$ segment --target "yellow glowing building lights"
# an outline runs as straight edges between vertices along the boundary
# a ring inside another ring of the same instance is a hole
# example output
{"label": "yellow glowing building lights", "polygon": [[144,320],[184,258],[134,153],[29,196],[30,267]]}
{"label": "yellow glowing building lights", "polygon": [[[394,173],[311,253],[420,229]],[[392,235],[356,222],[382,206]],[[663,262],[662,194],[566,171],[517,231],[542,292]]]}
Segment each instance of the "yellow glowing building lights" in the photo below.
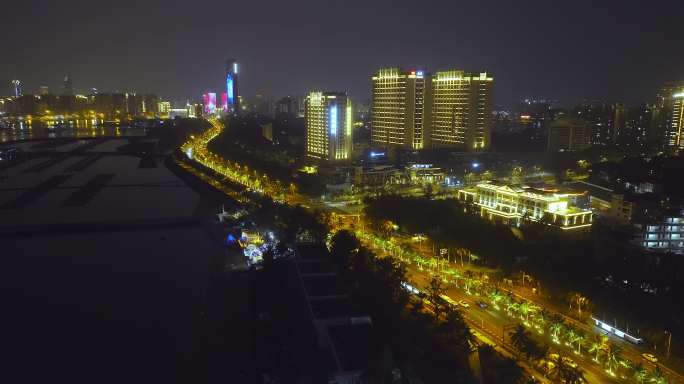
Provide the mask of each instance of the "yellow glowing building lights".
{"label": "yellow glowing building lights", "polygon": [[462,147],[468,149],[480,150],[489,148],[492,122],[491,112],[492,108],[492,94],[493,78],[486,73],[472,74],[459,70],[438,71],[432,78],[431,135],[432,145],[437,147],[448,146]]}
{"label": "yellow glowing building lights", "polygon": [[373,92],[371,133],[371,140],[374,145],[386,147],[396,146],[411,149],[421,149],[425,147],[427,136],[425,121],[426,80],[429,76],[420,70],[405,71],[400,68],[383,68],[378,70],[372,78]]}
{"label": "yellow glowing building lights", "polygon": [[307,96],[305,111],[307,157],[322,160],[347,160],[351,158],[352,146],[352,110],[351,101],[345,93],[335,92],[321,92],[313,91]]}
{"label": "yellow glowing building lights", "polygon": [[684,136],[683,138],[684,130],[684,89],[682,92],[674,93],[672,99],[672,113],[671,124],[670,145],[679,148],[684,147]]}
{"label": "yellow glowing building lights", "polygon": [[479,207],[481,216],[496,221],[501,221],[513,225],[520,225],[524,220],[535,221],[541,221],[547,224],[566,230],[591,227],[593,220],[592,211],[571,206],[570,199],[573,195],[569,193],[560,193],[556,191],[547,191],[525,187],[506,185],[490,182],[478,184],[473,188],[459,190],[458,199],[470,202]]}

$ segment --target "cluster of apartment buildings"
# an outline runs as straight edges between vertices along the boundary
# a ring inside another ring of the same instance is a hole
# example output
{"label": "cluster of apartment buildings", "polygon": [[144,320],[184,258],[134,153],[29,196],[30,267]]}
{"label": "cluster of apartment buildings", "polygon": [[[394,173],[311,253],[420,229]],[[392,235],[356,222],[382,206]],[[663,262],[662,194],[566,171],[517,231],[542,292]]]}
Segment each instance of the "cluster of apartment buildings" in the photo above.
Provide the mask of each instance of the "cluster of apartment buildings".
{"label": "cluster of apartment buildings", "polygon": [[[490,145],[493,78],[485,72],[471,73],[460,70],[439,71],[432,74],[422,70],[406,70],[397,67],[379,69],[372,77],[371,134],[371,145],[379,148],[416,150],[447,147],[462,150],[487,150]],[[350,160],[352,151],[352,115],[351,102],[344,92],[327,92],[313,91],[306,97],[306,126],[307,154],[310,158],[327,161]]]}
{"label": "cluster of apartment buildings", "polygon": [[[628,147],[647,150],[654,153],[661,151],[678,150],[684,147],[684,83],[672,83],[662,87],[658,92],[654,102],[630,106],[622,104],[588,103],[577,106],[566,114],[551,121],[547,124],[548,134],[547,149],[551,151],[580,151],[593,146],[605,146]],[[528,118],[539,118],[539,116],[528,116]]]}

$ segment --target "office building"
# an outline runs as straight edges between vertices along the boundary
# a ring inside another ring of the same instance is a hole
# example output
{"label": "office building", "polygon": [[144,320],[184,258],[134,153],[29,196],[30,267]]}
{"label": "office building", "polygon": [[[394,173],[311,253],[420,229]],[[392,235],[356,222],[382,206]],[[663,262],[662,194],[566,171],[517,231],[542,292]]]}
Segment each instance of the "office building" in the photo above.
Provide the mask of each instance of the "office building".
{"label": "office building", "polygon": [[671,109],[670,128],[668,134],[668,142],[669,146],[679,149],[684,147],[684,87],[672,95],[671,100]]}
{"label": "office building", "polygon": [[18,97],[22,96],[23,94],[22,89],[22,85],[20,81],[21,80],[12,80],[10,84],[11,84],[11,96]]}
{"label": "office building", "polygon": [[482,182],[471,188],[462,189],[458,191],[458,198],[479,208],[479,213],[483,218],[511,225],[519,226],[525,221],[543,222],[548,225],[564,230],[570,230],[591,227],[593,220],[592,210],[582,209],[571,205],[573,193],[542,189],[538,189],[525,186],[507,185],[496,182]]}
{"label": "office building", "polygon": [[225,76],[226,83],[227,105],[227,109],[229,113],[239,113],[240,104],[240,100],[238,92],[238,62],[234,59],[228,59],[226,62],[226,78]]}
{"label": "office building", "polygon": [[486,73],[469,73],[459,70],[437,71],[432,77],[428,98],[432,98],[427,109],[427,114],[431,116],[430,133],[430,146],[435,147],[454,147],[466,150],[487,150],[490,146],[490,141],[492,121],[492,96],[493,78]]}
{"label": "office building", "polygon": [[550,151],[560,152],[567,151],[580,151],[588,148],[591,144],[591,127],[589,123],[583,119],[575,118],[562,117],[549,124],[548,131],[548,136],[547,149]]}
{"label": "office building", "polygon": [[49,87],[47,86],[41,86],[39,89],[39,95],[41,96],[45,96],[49,94]]}
{"label": "office building", "polygon": [[74,94],[73,87],[72,78],[71,80],[70,76],[66,75],[64,78],[63,83],[63,87],[62,94],[65,95],[72,95]]}
{"label": "office building", "polygon": [[378,70],[372,78],[371,135],[371,141],[374,146],[389,147],[399,147],[409,149],[422,149],[426,147],[429,133],[426,129],[426,122],[425,107],[430,77],[423,71],[419,70],[405,71],[400,68],[384,68]]}
{"label": "office building", "polygon": [[307,96],[305,113],[306,127],[306,138],[307,156],[314,159],[329,161],[342,161],[351,159],[352,147],[352,104],[345,92],[321,92],[313,91]]}

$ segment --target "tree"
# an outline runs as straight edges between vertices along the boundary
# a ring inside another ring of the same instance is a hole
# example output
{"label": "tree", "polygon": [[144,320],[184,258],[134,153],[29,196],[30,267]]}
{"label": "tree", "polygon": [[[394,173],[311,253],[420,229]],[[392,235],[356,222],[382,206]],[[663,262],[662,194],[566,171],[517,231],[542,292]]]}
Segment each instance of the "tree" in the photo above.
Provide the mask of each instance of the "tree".
{"label": "tree", "polygon": [[561,322],[553,322],[550,328],[551,335],[553,339],[556,343],[560,343],[560,337],[563,332],[564,328],[565,328],[563,323]]}
{"label": "tree", "polygon": [[582,345],[586,342],[587,338],[586,334],[582,331],[577,329],[576,333],[576,337],[574,342],[577,343],[577,351],[576,349],[577,354],[581,355],[582,353],[581,349]]}
{"label": "tree", "polygon": [[590,353],[595,353],[594,361],[599,363],[599,353],[604,350],[606,342],[606,340],[603,336],[595,335],[594,339],[591,344],[589,350]]}
{"label": "tree", "polygon": [[575,329],[571,326],[567,326],[566,328],[565,337],[567,341],[566,340],[566,345],[572,345],[576,342],[577,338],[577,333]]}
{"label": "tree", "polygon": [[339,271],[343,273],[351,267],[351,263],[352,253],[358,252],[358,250],[361,246],[359,241],[350,231],[343,230],[336,233],[331,240],[331,257],[333,261],[337,266]]}
{"label": "tree", "polygon": [[442,335],[446,348],[455,348],[461,351],[466,352],[470,351],[472,345],[473,345],[474,338],[469,328],[466,324],[460,312],[456,309],[451,307],[447,307],[444,321],[437,326],[438,333]]}
{"label": "tree", "polygon": [[566,384],[581,384],[587,382],[584,376],[584,372],[581,368],[568,366],[563,372],[564,376],[563,378]]}
{"label": "tree", "polygon": [[619,367],[622,355],[622,349],[619,345],[607,344],[606,353],[606,364],[608,373],[612,375],[616,374]]}
{"label": "tree", "polygon": [[665,384],[667,383],[667,379],[662,371],[659,367],[657,367],[650,373],[648,381],[649,383],[658,384]]}
{"label": "tree", "polygon": [[534,310],[534,305],[531,303],[527,301],[523,301],[519,306],[519,311],[522,317],[523,314],[524,316],[524,321],[527,322],[529,318],[529,314]]}
{"label": "tree", "polygon": [[638,363],[632,367],[632,371],[633,373],[632,375],[635,381],[640,384],[644,383],[648,377],[648,371],[645,367],[644,369],[643,363]]}
{"label": "tree", "polygon": [[512,360],[503,356],[497,352],[489,345],[484,345],[479,348],[479,354],[482,367],[484,381],[487,383],[508,384],[520,384],[525,378],[523,369]]}
{"label": "tree", "polygon": [[534,347],[532,347],[533,341],[532,342],[529,332],[525,328],[525,327],[519,324],[516,328],[509,333],[510,340],[512,345],[517,349],[519,354],[523,353],[529,357],[533,354]]}
{"label": "tree", "polygon": [[570,367],[563,361],[563,357],[560,353],[554,356],[556,357],[551,357],[547,360],[552,363],[551,369],[549,373],[549,376],[559,382],[565,379],[568,375],[568,371]]}
{"label": "tree", "polygon": [[434,276],[431,280],[429,285],[426,290],[427,292],[427,299],[432,303],[435,319],[438,319],[446,312],[448,304],[441,296],[445,294],[445,290],[440,280],[435,277]]}

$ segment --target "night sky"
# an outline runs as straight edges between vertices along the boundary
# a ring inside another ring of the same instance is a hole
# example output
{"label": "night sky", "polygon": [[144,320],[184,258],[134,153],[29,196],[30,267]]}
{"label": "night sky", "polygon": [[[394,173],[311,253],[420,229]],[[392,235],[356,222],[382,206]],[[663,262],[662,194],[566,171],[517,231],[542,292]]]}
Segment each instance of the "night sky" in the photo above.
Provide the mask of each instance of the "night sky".
{"label": "night sky", "polygon": [[0,83],[4,94],[9,93],[9,81],[15,77],[23,81],[26,93],[36,92],[41,84],[56,90],[65,74],[71,75],[77,93],[87,93],[89,89],[152,92],[171,99],[194,98],[206,90],[221,91],[224,60],[232,56],[240,61],[241,93],[248,96],[259,92],[271,97],[303,93],[309,89],[348,90],[354,99],[370,99],[370,75],[380,66],[419,66],[431,71],[453,67],[491,72],[496,80],[495,103],[507,107],[524,97],[551,98],[569,104],[585,99],[620,100],[630,102],[650,99],[658,86],[668,80],[684,79],[684,1],[564,1],[447,1],[247,1],[168,1],[4,1],[0,12],[2,57],[0,61]]}

